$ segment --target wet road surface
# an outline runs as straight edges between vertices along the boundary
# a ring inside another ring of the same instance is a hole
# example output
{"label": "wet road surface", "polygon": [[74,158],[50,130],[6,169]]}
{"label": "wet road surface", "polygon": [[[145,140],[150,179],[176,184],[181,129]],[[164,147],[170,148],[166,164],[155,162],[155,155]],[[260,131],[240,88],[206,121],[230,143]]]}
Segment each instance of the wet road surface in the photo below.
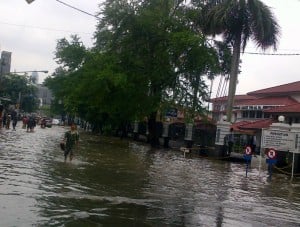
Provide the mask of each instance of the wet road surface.
{"label": "wet road surface", "polygon": [[43,129],[37,127],[34,133],[26,133],[19,125],[16,131],[0,129],[0,226],[161,226],[294,226],[300,226],[300,180],[296,179],[291,182],[288,176],[274,173],[270,183],[267,179],[267,173],[265,169],[259,169],[255,164],[250,168],[247,179],[245,175],[245,164],[239,163],[233,163],[203,158],[184,158],[182,153],[172,150],[152,150],[143,144],[112,138],[99,137],[80,131],[80,146],[75,152],[74,161],[64,163],[63,154],[58,145],[66,129],[59,126]]}

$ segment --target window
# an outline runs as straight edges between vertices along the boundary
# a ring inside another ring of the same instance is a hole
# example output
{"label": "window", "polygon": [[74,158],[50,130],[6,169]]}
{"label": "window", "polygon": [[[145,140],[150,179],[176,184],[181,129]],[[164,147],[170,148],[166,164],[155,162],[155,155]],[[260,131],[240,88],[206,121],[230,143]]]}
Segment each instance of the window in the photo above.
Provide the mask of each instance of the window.
{"label": "window", "polygon": [[264,118],[270,118],[270,113],[264,113]]}
{"label": "window", "polygon": [[249,118],[255,118],[255,115],[256,111],[249,111]]}
{"label": "window", "polygon": [[262,111],[257,111],[256,114],[256,118],[262,118]]}
{"label": "window", "polygon": [[249,114],[248,115],[248,111],[243,111],[242,114],[242,118],[248,118]]}

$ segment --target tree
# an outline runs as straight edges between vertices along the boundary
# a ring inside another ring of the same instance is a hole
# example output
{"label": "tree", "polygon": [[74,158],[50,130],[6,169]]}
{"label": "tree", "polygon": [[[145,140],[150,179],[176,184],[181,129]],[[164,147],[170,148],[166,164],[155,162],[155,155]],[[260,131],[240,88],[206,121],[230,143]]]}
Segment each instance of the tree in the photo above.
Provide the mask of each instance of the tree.
{"label": "tree", "polygon": [[161,107],[166,101],[170,101],[169,97],[173,93],[174,101],[178,105],[185,104],[185,107],[201,111],[201,108],[195,108],[201,106],[201,97],[205,96],[208,90],[204,85],[204,75],[213,69],[215,65],[211,62],[217,62],[217,56],[213,52],[213,48],[209,47],[206,42],[205,37],[194,28],[186,11],[187,5],[182,4],[183,1],[171,1],[149,0],[146,1],[107,1],[103,14],[103,18],[98,25],[96,35],[96,49],[101,52],[109,53],[117,58],[117,62],[125,78],[127,95],[122,98],[130,97],[129,102],[131,107],[134,103],[135,114],[137,119],[148,117],[148,126],[150,141],[152,146],[156,146],[158,142],[158,135],[156,129],[156,120],[157,114]]}
{"label": "tree", "polygon": [[273,15],[269,7],[267,6],[259,0],[224,0],[214,6],[208,11],[207,18],[207,22],[205,32],[212,35],[221,34],[224,36],[225,41],[231,45],[233,53],[232,58],[231,65],[229,86],[227,108],[227,117],[228,121],[231,121],[232,111],[236,89],[237,79],[240,60],[240,52],[245,50],[246,45],[249,39],[253,39],[257,46],[258,47],[264,50],[270,47],[276,48],[278,42],[279,32],[280,28]]}
{"label": "tree", "polygon": [[10,98],[11,102],[11,103],[15,104],[19,103],[20,104],[20,108],[27,112],[32,112],[36,110],[38,106],[38,101],[36,95],[37,89],[31,84],[30,84],[28,79],[24,75],[11,74],[2,76],[1,80],[1,84],[2,88],[0,91],[0,96],[2,96]]}
{"label": "tree", "polygon": [[71,41],[69,41],[65,38],[58,40],[56,47],[55,58],[57,63],[61,65],[66,70],[70,72],[76,71],[83,63],[86,55],[86,51],[87,51],[85,47],[78,36],[76,35],[71,35]]}
{"label": "tree", "polygon": [[70,41],[63,39],[59,41],[55,53],[56,59],[62,68],[56,72],[53,78],[47,79],[46,85],[50,87],[55,97],[63,100],[64,108],[70,113],[75,113],[92,123],[101,127],[105,124],[112,127],[124,124],[129,121],[148,119],[148,125],[151,146],[157,146],[159,137],[156,125],[156,118],[163,106],[178,105],[202,113],[201,103],[207,95],[207,87],[204,82],[206,76],[215,72],[219,64],[217,53],[213,47],[209,45],[204,36],[193,24],[189,14],[187,14],[187,6],[178,1],[174,4],[173,0],[162,1],[158,0],[134,0],[130,1],[124,0],[107,0],[105,4],[95,34],[95,46],[87,51],[77,38]]}

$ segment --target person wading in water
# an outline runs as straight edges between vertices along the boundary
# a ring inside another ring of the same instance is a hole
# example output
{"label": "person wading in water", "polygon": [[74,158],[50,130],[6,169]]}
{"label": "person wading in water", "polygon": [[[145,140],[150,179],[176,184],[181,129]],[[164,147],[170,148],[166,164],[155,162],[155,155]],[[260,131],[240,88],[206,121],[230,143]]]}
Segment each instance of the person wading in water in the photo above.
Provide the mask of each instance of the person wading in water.
{"label": "person wading in water", "polygon": [[79,139],[79,134],[77,130],[77,128],[75,124],[72,124],[71,126],[71,130],[70,130],[65,133],[63,143],[64,141],[64,160],[66,163],[67,157],[69,154],[69,158],[71,162],[73,158],[73,150],[76,144],[77,146]]}

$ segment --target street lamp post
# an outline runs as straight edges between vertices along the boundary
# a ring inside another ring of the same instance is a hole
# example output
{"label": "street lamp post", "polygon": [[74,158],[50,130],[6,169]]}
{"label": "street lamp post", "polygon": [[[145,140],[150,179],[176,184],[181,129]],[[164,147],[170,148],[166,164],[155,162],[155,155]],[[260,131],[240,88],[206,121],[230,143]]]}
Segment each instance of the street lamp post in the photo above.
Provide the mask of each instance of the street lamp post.
{"label": "street lamp post", "polygon": [[30,71],[22,71],[14,72],[10,72],[10,74],[15,73],[26,73],[35,72],[39,72],[48,73],[48,70],[32,70]]}

